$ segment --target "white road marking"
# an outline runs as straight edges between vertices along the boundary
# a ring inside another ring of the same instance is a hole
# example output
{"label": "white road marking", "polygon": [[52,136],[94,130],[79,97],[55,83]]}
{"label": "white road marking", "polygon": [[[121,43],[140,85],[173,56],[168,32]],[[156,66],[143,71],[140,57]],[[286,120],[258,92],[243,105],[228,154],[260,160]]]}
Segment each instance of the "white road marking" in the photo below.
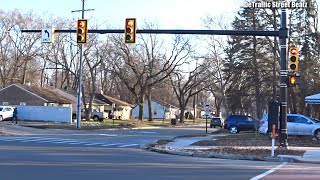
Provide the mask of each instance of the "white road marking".
{"label": "white road marking", "polygon": [[114,137],[118,135],[115,134],[99,134],[99,135],[103,136],[107,136]]}
{"label": "white road marking", "polygon": [[119,147],[123,147],[136,146],[140,144],[126,144],[128,145],[117,146]]}
{"label": "white road marking", "polygon": [[283,163],[271,169],[270,170],[263,173],[250,179],[251,180],[258,180],[263,177],[268,175],[279,169],[283,166],[284,166],[289,162],[283,162]]}
{"label": "white road marking", "polygon": [[143,131],[142,131],[139,133],[146,134],[156,134],[157,132]]}
{"label": "white road marking", "polygon": [[[82,141],[82,142],[76,139],[66,139],[60,138],[42,137],[22,137],[16,136],[18,137],[0,137],[0,141],[14,141],[26,143],[26,142],[45,143],[64,144],[77,145],[82,144],[88,146],[98,145],[103,147],[116,146],[120,148],[125,147],[135,146],[139,146],[139,144],[135,144],[117,143],[106,144],[104,143],[94,143],[86,142]],[[149,133],[151,132],[146,132]],[[142,133],[144,133],[143,131]]]}
{"label": "white road marking", "polygon": [[105,147],[117,145],[124,144],[122,143],[114,143],[110,144],[106,144],[102,145],[101,146]]}
{"label": "white road marking", "polygon": [[89,143],[87,144],[83,144],[88,146],[95,145],[101,145],[105,143]]}

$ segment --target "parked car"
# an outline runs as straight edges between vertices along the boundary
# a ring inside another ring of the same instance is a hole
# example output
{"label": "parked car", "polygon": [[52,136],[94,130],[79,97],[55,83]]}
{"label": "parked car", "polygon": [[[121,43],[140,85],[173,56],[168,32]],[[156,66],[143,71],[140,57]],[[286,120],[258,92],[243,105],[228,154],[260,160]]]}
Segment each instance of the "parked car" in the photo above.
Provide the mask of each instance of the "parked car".
{"label": "parked car", "polygon": [[250,116],[244,115],[231,115],[229,116],[228,116],[224,123],[224,128],[227,129],[233,134],[239,133],[241,131],[245,131],[252,130],[257,131],[259,127],[259,120]]}
{"label": "parked car", "polygon": [[[320,121],[311,118],[301,114],[287,114],[287,129],[288,135],[305,135],[314,136],[314,138],[319,139],[320,139]],[[270,138],[271,136],[271,131],[268,131],[268,120],[266,120],[259,128],[259,133],[266,134],[268,134]]]}
{"label": "parked car", "polygon": [[211,120],[210,124],[210,128],[213,128],[211,127],[216,128],[214,127],[219,126],[221,129],[223,126],[223,122],[221,117],[212,117]]}
{"label": "parked car", "polygon": [[2,121],[6,119],[11,118],[13,117],[14,107],[8,106],[0,106],[0,121]]}
{"label": "parked car", "polygon": [[[108,118],[109,117],[108,112],[100,112],[96,110],[92,110],[90,118],[91,118],[95,121],[103,121],[103,120]],[[85,116],[86,114],[84,109],[82,109],[81,118],[85,118]],[[76,116],[77,112],[75,112],[77,111],[73,112],[72,117],[74,119],[76,119]]]}
{"label": "parked car", "polygon": [[210,119],[214,117],[210,114],[205,114],[201,116],[201,118],[205,119],[207,119],[205,118]]}

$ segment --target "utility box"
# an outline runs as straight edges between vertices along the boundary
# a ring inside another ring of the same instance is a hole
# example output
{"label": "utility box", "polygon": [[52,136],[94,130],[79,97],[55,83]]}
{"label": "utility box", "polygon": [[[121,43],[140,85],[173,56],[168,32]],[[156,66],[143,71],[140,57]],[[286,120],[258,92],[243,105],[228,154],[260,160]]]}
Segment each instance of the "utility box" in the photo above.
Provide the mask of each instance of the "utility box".
{"label": "utility box", "polygon": [[268,132],[272,132],[272,126],[275,125],[276,129],[275,127],[276,133],[277,133],[279,126],[279,103],[276,101],[271,101],[270,103],[269,101],[268,108]]}

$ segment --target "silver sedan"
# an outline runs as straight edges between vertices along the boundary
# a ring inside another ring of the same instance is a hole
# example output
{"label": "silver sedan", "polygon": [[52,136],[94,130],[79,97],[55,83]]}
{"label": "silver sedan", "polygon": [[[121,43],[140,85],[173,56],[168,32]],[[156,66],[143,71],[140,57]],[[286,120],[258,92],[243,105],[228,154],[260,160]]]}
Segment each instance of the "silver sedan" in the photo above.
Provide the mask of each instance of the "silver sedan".
{"label": "silver sedan", "polygon": [[[288,135],[305,135],[314,136],[315,139],[319,140],[320,138],[320,122],[316,120],[310,118],[304,115],[300,114],[288,114],[287,117],[287,123]],[[270,136],[270,132],[268,132],[268,121],[266,121],[260,126],[259,131],[259,133],[265,134],[269,133],[269,137]]]}

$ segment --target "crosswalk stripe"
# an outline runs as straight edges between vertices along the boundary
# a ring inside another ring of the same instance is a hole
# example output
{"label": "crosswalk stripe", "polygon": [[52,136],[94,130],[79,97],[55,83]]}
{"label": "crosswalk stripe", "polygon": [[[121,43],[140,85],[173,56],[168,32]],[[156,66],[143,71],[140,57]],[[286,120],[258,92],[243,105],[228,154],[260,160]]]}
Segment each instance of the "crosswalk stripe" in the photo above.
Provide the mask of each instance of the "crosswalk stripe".
{"label": "crosswalk stripe", "polygon": [[86,144],[83,144],[88,146],[95,145],[103,145],[105,143],[90,143]]}
{"label": "crosswalk stripe", "polygon": [[113,144],[109,144],[101,145],[101,146],[105,147],[117,145],[124,144],[122,143],[111,143]]}
{"label": "crosswalk stripe", "polygon": [[140,144],[135,144],[117,143],[113,143],[109,144],[103,143],[93,143],[82,141],[75,139],[54,138],[48,137],[44,137],[26,136],[12,136],[8,137],[4,136],[0,136],[0,141],[4,141],[9,142],[14,141],[26,143],[26,142],[45,143],[64,144],[62,143],[73,145],[78,145],[80,144],[88,146],[92,146],[96,145],[97,146],[108,147],[113,146],[121,148],[126,147],[137,146]]}
{"label": "crosswalk stripe", "polygon": [[136,146],[140,144],[126,144],[128,145],[117,146],[119,147],[123,147]]}

